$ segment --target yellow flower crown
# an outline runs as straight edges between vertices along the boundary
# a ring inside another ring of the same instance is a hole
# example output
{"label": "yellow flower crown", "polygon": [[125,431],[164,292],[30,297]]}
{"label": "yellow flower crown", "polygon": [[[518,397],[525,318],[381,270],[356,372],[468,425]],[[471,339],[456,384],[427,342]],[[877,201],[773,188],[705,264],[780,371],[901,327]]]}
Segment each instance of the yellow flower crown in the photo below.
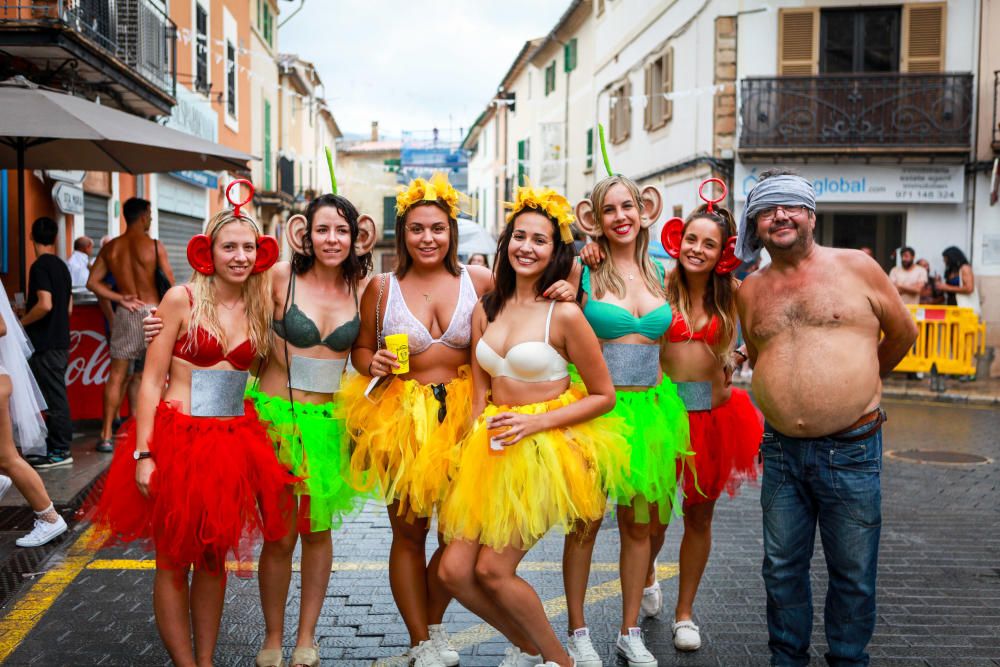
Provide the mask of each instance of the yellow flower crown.
{"label": "yellow flower crown", "polygon": [[440,172],[432,175],[429,181],[422,178],[417,178],[410,182],[408,186],[399,190],[396,197],[396,216],[402,216],[415,204],[422,201],[434,202],[440,200],[448,206],[450,219],[457,219],[460,209],[460,194],[450,183],[446,175]]}
{"label": "yellow flower crown", "polygon": [[506,217],[508,223],[519,213],[526,208],[536,209],[541,211],[546,215],[557,221],[562,241],[568,244],[573,242],[571,226],[575,219],[572,211],[572,207],[565,197],[550,188],[533,188],[530,183],[525,186],[517,188],[515,202],[505,202],[505,207],[511,210]]}

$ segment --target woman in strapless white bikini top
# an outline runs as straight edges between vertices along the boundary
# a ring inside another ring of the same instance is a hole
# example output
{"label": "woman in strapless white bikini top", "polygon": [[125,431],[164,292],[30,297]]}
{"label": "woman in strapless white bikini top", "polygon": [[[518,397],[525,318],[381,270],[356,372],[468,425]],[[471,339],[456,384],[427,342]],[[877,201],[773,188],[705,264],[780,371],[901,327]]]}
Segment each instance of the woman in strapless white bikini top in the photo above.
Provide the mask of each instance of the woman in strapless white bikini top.
{"label": "woman in strapless white bikini top", "polygon": [[[521,188],[498,247],[495,287],[476,308],[472,319],[474,425],[463,443],[456,474],[439,515],[439,526],[449,542],[439,568],[440,576],[457,600],[502,632],[515,645],[507,651],[540,664],[569,666],[571,662],[549,623],[537,594],[515,572],[528,550],[555,524],[568,532],[578,521],[591,521],[602,515],[605,503],[601,472],[608,465],[607,452],[626,452],[622,425],[601,417],[614,406],[614,388],[597,340],[576,303],[549,303],[541,296],[549,285],[570,275],[574,251],[568,227],[572,220],[568,202],[553,191]],[[585,387],[571,386],[567,365],[571,362],[579,367]]]}

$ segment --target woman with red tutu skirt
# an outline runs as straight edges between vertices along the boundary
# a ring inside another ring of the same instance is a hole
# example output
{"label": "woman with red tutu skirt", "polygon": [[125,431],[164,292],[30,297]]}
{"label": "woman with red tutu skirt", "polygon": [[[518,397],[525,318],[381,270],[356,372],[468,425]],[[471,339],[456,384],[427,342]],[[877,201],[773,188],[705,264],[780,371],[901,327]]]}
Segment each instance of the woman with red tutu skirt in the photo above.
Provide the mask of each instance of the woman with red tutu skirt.
{"label": "woman with red tutu skirt", "polygon": [[[694,599],[711,550],[711,527],[715,503],[724,490],[732,497],[745,479],[757,479],[756,457],[763,431],[763,419],[744,391],[731,387],[730,376],[735,365],[733,348],[737,329],[736,290],[739,282],[730,274],[741,264],[734,254],[736,227],[731,212],[714,204],[726,197],[722,180],[711,179],[723,187],[722,196],[699,207],[685,221],[676,217],[665,224],[662,237],[664,247],[677,261],[667,283],[668,298],[675,315],[661,346],[661,362],[665,371],[677,385],[688,412],[694,464],[683,471],[683,511],[684,531],[680,551],[679,588],[673,627],[674,646],[680,650],[697,650],[701,645],[700,632],[692,620]],[[648,613],[657,613],[662,605],[662,595],[655,580],[655,562],[651,558],[642,607]],[[660,534],[659,544],[653,544],[653,559],[661,547],[664,536]]]}
{"label": "woman with red tutu skirt", "polygon": [[211,665],[222,615],[228,556],[236,558],[238,573],[249,574],[254,541],[280,539],[287,529],[283,518],[290,474],[275,458],[273,446],[250,401],[243,398],[250,366],[267,352],[273,305],[266,271],[278,257],[276,240],[261,234],[256,223],[237,209],[221,212],[210,220],[205,234],[194,237],[188,245],[188,258],[195,271],[189,284],[168,289],[157,311],[164,328],[149,346],[134,422],[128,425],[125,443],[117,448],[104,491],[97,508],[95,522],[107,542],[148,541],[157,552],[153,596],[157,627],[173,662],[178,665]]}

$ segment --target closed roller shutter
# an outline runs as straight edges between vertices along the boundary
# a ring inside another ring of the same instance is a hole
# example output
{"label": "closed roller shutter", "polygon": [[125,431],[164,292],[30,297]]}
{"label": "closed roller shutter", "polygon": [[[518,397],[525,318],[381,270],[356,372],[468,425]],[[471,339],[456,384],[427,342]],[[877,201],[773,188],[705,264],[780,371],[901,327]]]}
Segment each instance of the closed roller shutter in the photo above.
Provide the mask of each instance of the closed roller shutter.
{"label": "closed roller shutter", "polygon": [[192,237],[202,232],[203,221],[199,218],[181,215],[160,209],[158,213],[159,240],[167,249],[170,263],[177,283],[187,282],[191,274],[191,270],[186,257],[187,244]]}
{"label": "closed roller shutter", "polygon": [[108,198],[89,194],[84,194],[84,234],[94,242],[95,247],[99,247],[100,241],[102,237],[108,234]]}

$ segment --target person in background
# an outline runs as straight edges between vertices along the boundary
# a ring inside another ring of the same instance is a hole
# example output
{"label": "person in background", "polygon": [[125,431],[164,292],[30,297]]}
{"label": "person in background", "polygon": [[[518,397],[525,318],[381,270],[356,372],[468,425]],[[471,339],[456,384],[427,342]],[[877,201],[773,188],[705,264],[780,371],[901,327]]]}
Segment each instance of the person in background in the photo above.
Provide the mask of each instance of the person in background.
{"label": "person in background", "polygon": [[928,259],[921,258],[917,260],[917,264],[925,269],[928,277],[921,290],[920,299],[920,304],[944,304],[944,294],[936,288],[937,275],[931,272],[931,268]]}
{"label": "person in background", "polygon": [[[123,214],[127,227],[125,232],[103,247],[92,267],[86,287],[98,296],[109,300],[118,306],[111,324],[111,335],[109,343],[111,360],[110,373],[105,386],[102,429],[96,448],[98,452],[109,453],[113,451],[112,430],[114,419],[118,413],[131,370],[133,375],[141,374],[140,365],[145,356],[145,346],[141,320],[154,309],[160,298],[155,279],[156,270],[160,267],[171,284],[174,280],[165,247],[149,236],[152,215],[150,201],[132,197],[123,204]],[[116,286],[113,290],[103,280],[109,273],[114,275]]]}
{"label": "person in background", "polygon": [[41,469],[72,464],[73,460],[69,451],[72,438],[72,427],[65,378],[68,362],[70,339],[69,317],[72,311],[71,279],[68,267],[56,254],[55,245],[59,225],[50,217],[40,217],[32,224],[31,237],[36,258],[29,271],[26,311],[20,320],[34,348],[29,364],[48,407],[48,435],[46,441],[47,454],[43,456],[32,456],[27,460],[35,467]]}
{"label": "person in background", "polygon": [[936,288],[945,295],[945,305],[968,307],[979,313],[979,303],[974,274],[970,262],[961,250],[954,246],[950,246],[944,250],[942,254],[945,266],[945,273],[943,279],[939,277],[936,283]]}
{"label": "person in background", "polygon": [[85,287],[89,274],[91,261],[90,254],[94,245],[93,241],[87,236],[81,236],[75,240],[73,252],[67,262],[71,274],[72,288]]}
{"label": "person in background", "polygon": [[35,513],[34,530],[14,542],[20,547],[35,547],[44,545],[66,532],[67,524],[55,509],[40,476],[18,452],[16,445],[26,454],[45,450],[46,429],[41,414],[43,397],[29,369],[27,359],[30,355],[31,347],[6,298],[0,297],[0,474],[0,499],[14,485]]}
{"label": "person in background", "polygon": [[482,253],[475,253],[470,256],[468,260],[468,265],[481,266],[489,268],[489,263],[488,259],[486,255]]}
{"label": "person in background", "polygon": [[899,294],[904,304],[913,305],[919,304],[921,292],[928,281],[928,274],[926,269],[915,263],[915,251],[910,247],[902,247],[900,254],[901,265],[892,267],[889,277]]}

